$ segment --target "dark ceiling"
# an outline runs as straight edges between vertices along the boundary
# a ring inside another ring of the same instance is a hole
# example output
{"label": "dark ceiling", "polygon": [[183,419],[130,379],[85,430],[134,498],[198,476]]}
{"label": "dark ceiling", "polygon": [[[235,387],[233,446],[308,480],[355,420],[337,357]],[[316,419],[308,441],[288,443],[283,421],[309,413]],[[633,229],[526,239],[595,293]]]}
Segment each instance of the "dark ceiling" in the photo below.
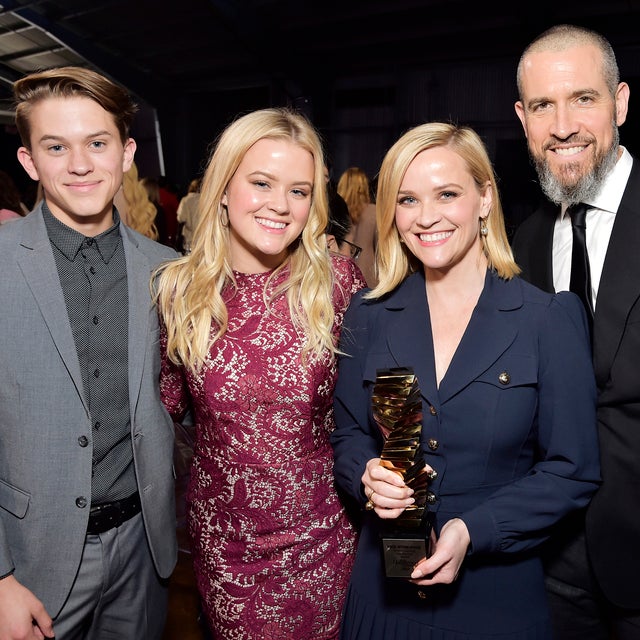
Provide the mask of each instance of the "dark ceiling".
{"label": "dark ceiling", "polygon": [[135,94],[153,106],[175,94],[233,90],[280,83],[287,93],[308,93],[316,82],[352,74],[397,72],[401,67],[422,67],[469,59],[515,56],[531,37],[554,22],[578,22],[602,30],[616,46],[640,46],[640,1],[572,0],[525,2],[501,2],[441,0],[184,0],[170,2],[159,0],[0,0],[0,99],[10,96],[10,83],[24,73],[39,67],[81,63],[94,66],[127,86]]}

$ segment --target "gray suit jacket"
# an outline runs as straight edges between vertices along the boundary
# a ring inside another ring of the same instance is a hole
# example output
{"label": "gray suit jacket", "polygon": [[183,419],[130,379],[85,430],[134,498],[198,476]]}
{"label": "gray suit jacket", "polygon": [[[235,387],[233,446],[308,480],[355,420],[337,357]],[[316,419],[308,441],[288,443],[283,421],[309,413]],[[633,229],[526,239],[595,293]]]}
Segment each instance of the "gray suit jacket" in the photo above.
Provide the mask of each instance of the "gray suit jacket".
{"label": "gray suit jacket", "polygon": [[[56,616],[68,594],[80,562],[88,520],[91,495],[92,431],[75,345],[54,258],[40,206],[27,216],[0,227],[0,486],[0,576],[13,570],[16,579],[36,594],[52,617]],[[174,251],[120,225],[127,266],[129,307],[129,392],[134,461],[149,546],[159,575],[168,578],[176,562],[174,485],[172,469],[174,433],[172,421],[160,401],[158,383],[160,366],[158,317],[150,296],[150,274],[157,264],[176,255]]]}

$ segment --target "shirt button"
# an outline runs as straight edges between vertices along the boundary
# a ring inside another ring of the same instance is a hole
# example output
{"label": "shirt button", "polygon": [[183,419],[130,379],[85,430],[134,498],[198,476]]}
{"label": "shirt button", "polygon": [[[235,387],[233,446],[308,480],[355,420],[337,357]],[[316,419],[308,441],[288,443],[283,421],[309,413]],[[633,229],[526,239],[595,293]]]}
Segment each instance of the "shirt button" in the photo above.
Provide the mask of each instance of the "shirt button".
{"label": "shirt button", "polygon": [[78,443],[81,447],[85,447],[87,446],[89,441],[87,437],[84,435],[83,435],[78,438]]}
{"label": "shirt button", "polygon": [[99,319],[98,316],[94,316],[92,320],[93,320],[94,325],[97,325],[99,323]]}
{"label": "shirt button", "polygon": [[89,270],[91,274],[95,274],[96,272],[96,271],[95,267],[91,266],[89,269]]}
{"label": "shirt button", "polygon": [[437,450],[439,446],[439,442],[435,439],[432,438],[428,440],[428,447],[433,451]]}
{"label": "shirt button", "polygon": [[95,369],[93,373],[94,377],[97,378],[99,377],[100,373],[98,369]]}
{"label": "shirt button", "polygon": [[79,496],[81,497],[76,498],[75,503],[77,507],[81,508],[85,508],[88,504],[88,500],[83,496]]}
{"label": "shirt button", "polygon": [[97,430],[99,430],[101,426],[101,425],[100,421],[96,421],[94,425],[94,428]]}
{"label": "shirt button", "polygon": [[421,599],[427,599],[427,594],[422,590],[418,590],[417,593],[418,597]]}
{"label": "shirt button", "polygon": [[437,415],[437,411],[436,409],[432,404],[429,409],[430,412],[432,416],[433,416]]}
{"label": "shirt button", "polygon": [[92,238],[87,238],[86,242],[88,246],[89,246],[93,245],[94,241],[94,239]]}

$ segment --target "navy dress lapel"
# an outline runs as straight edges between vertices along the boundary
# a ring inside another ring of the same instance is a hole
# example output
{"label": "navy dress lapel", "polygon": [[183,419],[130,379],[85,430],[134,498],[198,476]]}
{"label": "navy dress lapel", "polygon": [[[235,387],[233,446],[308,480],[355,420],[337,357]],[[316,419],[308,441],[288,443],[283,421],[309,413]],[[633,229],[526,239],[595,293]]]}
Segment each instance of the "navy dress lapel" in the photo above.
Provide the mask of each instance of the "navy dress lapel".
{"label": "navy dress lapel", "polygon": [[430,319],[427,302],[424,274],[420,272],[409,277],[386,305],[388,310],[394,312],[397,317],[390,326],[387,340],[389,350],[399,367],[412,367],[417,377],[422,396],[430,404],[437,404],[437,391],[435,373],[435,366]]}
{"label": "navy dress lapel", "polygon": [[508,348],[513,343],[518,331],[504,312],[522,305],[522,296],[519,289],[511,286],[490,271],[487,271],[485,285],[466,329],[439,388],[440,402],[444,403],[487,370]]}
{"label": "navy dress lapel", "polygon": [[422,395],[429,404],[437,407],[452,397],[486,370],[506,351],[516,338],[517,330],[505,312],[522,306],[522,290],[510,282],[504,281],[488,270],[484,288],[465,332],[439,388],[436,384],[435,365],[430,319],[426,293],[424,275],[420,273],[413,274],[387,304],[387,309],[397,314],[388,337],[388,347],[398,367],[412,367],[417,376]]}

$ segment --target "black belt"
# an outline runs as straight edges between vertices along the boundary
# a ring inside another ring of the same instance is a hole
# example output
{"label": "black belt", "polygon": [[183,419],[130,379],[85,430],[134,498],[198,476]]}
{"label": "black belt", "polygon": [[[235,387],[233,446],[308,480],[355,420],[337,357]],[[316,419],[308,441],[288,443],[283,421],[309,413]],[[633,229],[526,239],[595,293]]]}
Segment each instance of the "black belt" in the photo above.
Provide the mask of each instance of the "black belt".
{"label": "black belt", "polygon": [[88,535],[96,535],[117,527],[142,511],[139,493],[137,492],[131,496],[122,500],[101,504],[93,505],[90,510],[87,532]]}

